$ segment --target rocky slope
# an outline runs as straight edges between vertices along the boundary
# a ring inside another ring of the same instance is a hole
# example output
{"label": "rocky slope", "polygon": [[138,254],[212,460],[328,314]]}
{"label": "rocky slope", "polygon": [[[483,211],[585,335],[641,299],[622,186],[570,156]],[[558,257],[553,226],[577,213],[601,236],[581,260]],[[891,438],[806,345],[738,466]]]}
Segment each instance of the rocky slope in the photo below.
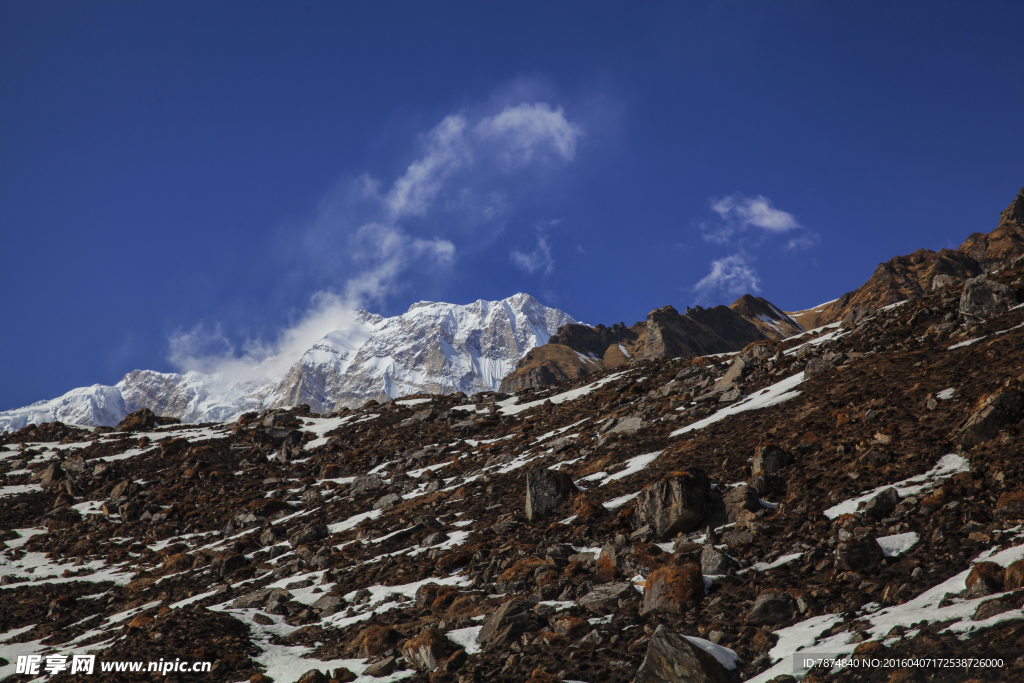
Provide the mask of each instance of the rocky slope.
{"label": "rocky slope", "polygon": [[[553,387],[508,394],[428,394],[320,416],[304,405],[288,411],[251,412],[229,423],[159,426],[159,417],[140,412],[111,432],[47,424],[0,437],[0,658],[0,677],[13,674],[18,655],[95,654],[99,668],[112,660],[210,662],[210,673],[175,672],[164,681],[419,681],[472,683],[794,681],[794,657],[841,656],[856,662],[795,673],[806,681],[1017,681],[1024,676],[1024,470],[1018,451],[1024,431],[1024,262],[1017,258],[980,277],[788,339],[755,343],[731,357],[645,358]],[[85,676],[64,671],[49,680],[135,681],[159,676],[109,672]]]}
{"label": "rocky slope", "polygon": [[701,307],[688,308],[682,316],[673,306],[665,306],[649,313],[646,320],[627,327],[622,323],[607,327],[600,324],[594,327],[570,324],[560,329],[546,344],[525,355],[501,384],[501,391],[512,392],[528,388],[539,388],[582,376],[599,369],[611,369],[639,360],[670,357],[688,357],[737,351],[752,342],[767,339],[777,340],[805,330],[797,322],[763,298],[745,295],[729,306]]}
{"label": "rocky slope", "polygon": [[946,249],[935,252],[922,248],[908,255],[895,257],[879,265],[871,277],[864,285],[821,307],[792,315],[807,329],[841,320],[855,308],[883,306],[910,298],[915,298],[955,283],[960,283],[1024,254],[1024,187],[1012,202],[1001,214],[996,228],[991,233],[973,233],[955,251]]}
{"label": "rocky slope", "polygon": [[[527,293],[494,302],[478,301],[464,306],[437,302],[418,302],[402,315],[388,318],[358,310],[296,359],[282,378],[257,368],[251,373],[255,379],[240,382],[221,375],[163,373],[146,370],[132,371],[113,387],[101,386],[73,390],[61,398],[20,409],[0,412],[0,432],[15,430],[32,423],[57,421],[88,426],[113,426],[128,413],[147,407],[158,414],[196,423],[233,419],[245,411],[308,403],[315,412],[327,413],[374,399],[384,400],[423,391],[441,393],[495,390],[526,352],[549,339],[561,326],[576,322],[564,312],[544,306]],[[262,367],[270,367],[277,359],[270,359]]]}

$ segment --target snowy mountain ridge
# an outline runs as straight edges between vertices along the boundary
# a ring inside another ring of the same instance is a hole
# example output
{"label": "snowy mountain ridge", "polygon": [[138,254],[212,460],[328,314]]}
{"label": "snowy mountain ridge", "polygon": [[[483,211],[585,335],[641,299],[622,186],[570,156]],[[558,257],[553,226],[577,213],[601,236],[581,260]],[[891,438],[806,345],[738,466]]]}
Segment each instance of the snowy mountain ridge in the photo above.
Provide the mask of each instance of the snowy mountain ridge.
{"label": "snowy mountain ridge", "polygon": [[405,314],[388,318],[360,310],[310,346],[282,377],[266,376],[250,381],[234,381],[215,373],[165,373],[149,370],[133,370],[114,386],[97,385],[74,389],[59,398],[0,413],[0,432],[17,430],[28,424],[56,421],[85,426],[114,425],[129,413],[144,407],[160,415],[178,418],[185,422],[217,422],[230,420],[247,411],[306,404],[315,412],[326,413],[373,399],[382,401],[420,392],[445,393],[497,390],[502,380],[528,351],[545,343],[563,325],[577,321],[559,309],[546,307],[529,294],[519,293],[494,303],[481,300],[465,305],[425,301],[412,304]]}

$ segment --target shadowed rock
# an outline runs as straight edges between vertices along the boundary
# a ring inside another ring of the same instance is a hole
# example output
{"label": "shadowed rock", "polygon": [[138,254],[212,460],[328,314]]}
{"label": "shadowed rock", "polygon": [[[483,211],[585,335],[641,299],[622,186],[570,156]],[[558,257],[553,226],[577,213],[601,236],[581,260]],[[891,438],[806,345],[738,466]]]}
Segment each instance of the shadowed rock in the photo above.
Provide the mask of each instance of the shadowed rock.
{"label": "shadowed rock", "polygon": [[636,504],[637,527],[647,525],[658,538],[666,541],[679,533],[686,533],[696,530],[711,506],[710,481],[702,471],[692,468],[687,470],[673,473],[664,479],[647,486],[642,490]]}
{"label": "shadowed rock", "polygon": [[663,625],[659,625],[649,641],[645,657],[634,677],[633,683],[724,683],[727,679],[725,669],[714,657],[691,643],[686,639],[670,631]]}

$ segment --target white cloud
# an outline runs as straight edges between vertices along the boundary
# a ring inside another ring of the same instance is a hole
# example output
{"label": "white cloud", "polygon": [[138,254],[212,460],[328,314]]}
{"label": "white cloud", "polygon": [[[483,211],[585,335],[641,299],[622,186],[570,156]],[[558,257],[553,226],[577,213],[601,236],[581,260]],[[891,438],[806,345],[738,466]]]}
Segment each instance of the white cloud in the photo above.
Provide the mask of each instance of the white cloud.
{"label": "white cloud", "polygon": [[495,116],[483,118],[476,125],[475,132],[480,139],[495,143],[498,158],[509,168],[521,167],[545,155],[551,155],[556,161],[569,162],[575,157],[577,141],[582,134],[582,127],[567,120],[561,107],[553,110],[548,103],[522,103],[513,107],[508,107]]}
{"label": "white cloud", "polygon": [[369,302],[380,302],[393,292],[400,274],[416,263],[431,269],[450,267],[455,262],[456,248],[452,242],[435,237],[427,239],[413,237],[394,227],[376,223],[369,223],[360,227],[351,242],[351,259],[366,265],[361,273],[347,281],[345,289],[345,298],[362,306]]}
{"label": "white cloud", "polygon": [[[416,281],[451,271],[459,253],[456,243],[442,234],[456,220],[472,228],[486,227],[491,240],[510,211],[510,172],[568,163],[574,159],[582,128],[567,119],[563,110],[544,102],[525,102],[504,106],[493,115],[452,113],[418,138],[416,157],[390,185],[365,173],[338,185],[320,201],[314,216],[287,236],[303,246],[300,277],[309,269],[336,285],[313,296],[305,313],[267,340],[257,339],[234,345],[220,325],[197,325],[170,338],[170,360],[179,370],[221,375],[222,381],[234,383],[282,376],[315,341],[352,323],[352,311],[381,304]],[[530,253],[512,252],[512,263],[528,272],[552,273],[554,261],[546,234],[538,227],[537,247]]]}
{"label": "white cloud", "polygon": [[505,108],[494,116],[482,117],[471,127],[465,115],[451,114],[423,137],[424,150],[422,156],[411,163],[403,175],[394,182],[385,199],[392,220],[398,220],[406,216],[421,216],[425,214],[450,177],[459,171],[473,167],[479,162],[495,161],[505,170],[518,169],[534,163],[567,163],[574,158],[578,139],[582,134],[582,128],[566,118],[562,107],[554,109],[546,102],[524,103]]}
{"label": "white cloud", "polygon": [[426,135],[426,147],[424,155],[409,165],[404,175],[395,181],[385,200],[393,221],[408,215],[424,215],[431,202],[440,190],[445,179],[461,167],[471,163],[472,155],[464,135],[467,123],[462,115],[450,115]]}
{"label": "white cloud", "polygon": [[817,233],[811,232],[805,232],[805,233],[795,236],[787,241],[785,249],[789,251],[799,251],[811,248],[820,242],[820,237]]}
{"label": "white cloud", "polygon": [[799,225],[792,214],[774,208],[770,200],[764,196],[746,197],[738,195],[712,200],[711,206],[712,210],[719,214],[722,220],[728,223],[745,227],[753,225],[775,233],[784,232],[798,228]]}
{"label": "white cloud", "polygon": [[537,246],[531,253],[524,253],[518,250],[513,250],[510,255],[511,262],[519,268],[530,274],[540,271],[546,276],[553,272],[554,262],[546,235],[540,235],[537,239]]}
{"label": "white cloud", "polygon": [[[536,246],[529,254],[515,248],[510,254],[510,261],[516,266],[528,274],[540,272],[546,277],[553,272],[555,262],[553,257],[550,243],[547,236],[547,229],[558,225],[561,221],[557,219],[536,225],[537,238]],[[581,252],[582,248],[578,246]]]}
{"label": "white cloud", "polygon": [[736,242],[751,227],[759,228],[769,235],[781,234],[802,228],[793,215],[785,211],[774,208],[770,199],[761,195],[750,197],[739,194],[726,197],[709,199],[710,208],[720,217],[718,221],[701,223],[700,226],[704,240],[716,244],[727,244]]}
{"label": "white cloud", "polygon": [[760,279],[756,271],[751,264],[751,259],[744,254],[738,253],[724,258],[712,261],[710,272],[693,287],[695,293],[704,301],[709,301],[723,295],[732,299],[737,298],[745,293],[756,293],[760,291]]}
{"label": "white cloud", "polygon": [[352,313],[360,307],[358,301],[346,299],[330,292],[318,292],[311,297],[310,306],[295,322],[279,331],[272,341],[247,340],[239,350],[229,341],[220,324],[215,324],[211,330],[201,323],[186,331],[178,331],[170,339],[170,361],[182,372],[194,371],[210,375],[217,374],[224,385],[282,377],[300,356],[327,333],[345,328],[353,323]]}

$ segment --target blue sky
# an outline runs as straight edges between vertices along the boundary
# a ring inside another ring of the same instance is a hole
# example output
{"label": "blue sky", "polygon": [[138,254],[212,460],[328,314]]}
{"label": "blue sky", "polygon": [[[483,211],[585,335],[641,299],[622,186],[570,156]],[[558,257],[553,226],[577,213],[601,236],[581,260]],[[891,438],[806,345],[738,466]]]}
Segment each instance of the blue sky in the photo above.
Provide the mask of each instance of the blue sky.
{"label": "blue sky", "polygon": [[112,384],[135,367],[172,371],[191,359],[279,347],[282,335],[323,312],[354,303],[389,316],[422,299],[467,303],[526,291],[588,323],[636,322],[657,306],[728,303],[749,290],[791,311],[829,300],[860,285],[882,260],[920,248],[956,247],[971,232],[988,231],[1024,181],[1022,2],[350,3],[304,2],[0,2],[0,285],[6,294],[0,336],[0,409],[13,408],[94,383]]}

